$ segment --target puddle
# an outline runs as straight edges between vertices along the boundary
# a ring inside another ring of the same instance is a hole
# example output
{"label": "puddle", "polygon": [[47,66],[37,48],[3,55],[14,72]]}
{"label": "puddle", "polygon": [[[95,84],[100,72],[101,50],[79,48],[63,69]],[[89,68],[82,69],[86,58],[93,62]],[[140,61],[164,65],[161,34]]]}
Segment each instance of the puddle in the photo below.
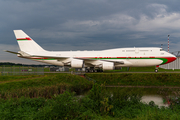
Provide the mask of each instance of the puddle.
{"label": "puddle", "polygon": [[162,96],[158,95],[146,95],[142,96],[141,102],[149,104],[149,102],[154,101],[154,103],[160,107],[165,106],[163,107],[168,107],[169,105],[168,104],[164,104]]}

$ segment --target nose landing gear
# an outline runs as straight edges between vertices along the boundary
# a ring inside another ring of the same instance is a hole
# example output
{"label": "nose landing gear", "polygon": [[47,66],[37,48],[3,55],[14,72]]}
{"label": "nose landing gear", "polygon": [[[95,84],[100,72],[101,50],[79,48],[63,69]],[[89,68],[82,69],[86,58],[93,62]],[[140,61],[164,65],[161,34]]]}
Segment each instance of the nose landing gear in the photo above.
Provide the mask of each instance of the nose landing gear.
{"label": "nose landing gear", "polygon": [[156,74],[158,71],[159,65],[157,65],[155,69]]}

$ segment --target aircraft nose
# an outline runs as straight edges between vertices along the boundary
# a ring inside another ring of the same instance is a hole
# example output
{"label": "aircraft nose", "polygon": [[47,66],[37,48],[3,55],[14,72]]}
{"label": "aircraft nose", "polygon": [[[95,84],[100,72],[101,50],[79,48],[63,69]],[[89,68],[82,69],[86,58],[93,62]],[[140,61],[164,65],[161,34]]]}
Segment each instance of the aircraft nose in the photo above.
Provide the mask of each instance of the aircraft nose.
{"label": "aircraft nose", "polygon": [[176,60],[177,58],[175,55],[173,58],[172,56],[171,62]]}
{"label": "aircraft nose", "polygon": [[167,62],[165,63],[169,63],[174,61],[178,58],[177,57],[173,55],[172,57],[169,57]]}

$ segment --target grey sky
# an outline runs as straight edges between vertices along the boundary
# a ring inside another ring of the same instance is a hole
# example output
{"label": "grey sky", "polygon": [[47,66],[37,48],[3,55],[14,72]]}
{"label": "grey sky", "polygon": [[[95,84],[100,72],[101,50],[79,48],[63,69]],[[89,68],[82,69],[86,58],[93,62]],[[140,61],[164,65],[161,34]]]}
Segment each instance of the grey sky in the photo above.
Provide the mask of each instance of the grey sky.
{"label": "grey sky", "polygon": [[134,0],[136,1],[128,0],[33,0],[29,1],[19,0],[0,0],[0,56],[1,54],[0,62],[4,62],[6,61],[20,63],[38,63],[19,58],[9,53],[3,52],[3,50],[7,50],[18,51],[19,49],[13,31],[15,29],[21,29],[25,32],[46,50],[98,50],[114,48],[129,47],[160,47],[161,43],[166,51],[167,49],[167,35],[170,34],[170,51],[179,51],[180,41],[180,6],[179,8],[180,1],[176,0]]}

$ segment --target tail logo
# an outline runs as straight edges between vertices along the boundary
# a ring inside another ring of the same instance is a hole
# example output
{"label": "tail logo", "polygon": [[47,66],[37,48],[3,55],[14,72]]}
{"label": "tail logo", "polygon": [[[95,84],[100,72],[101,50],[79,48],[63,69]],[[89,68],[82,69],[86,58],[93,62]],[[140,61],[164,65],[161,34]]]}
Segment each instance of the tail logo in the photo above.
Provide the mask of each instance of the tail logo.
{"label": "tail logo", "polygon": [[31,40],[31,38],[27,37],[25,38],[17,38],[17,41],[24,41]]}

